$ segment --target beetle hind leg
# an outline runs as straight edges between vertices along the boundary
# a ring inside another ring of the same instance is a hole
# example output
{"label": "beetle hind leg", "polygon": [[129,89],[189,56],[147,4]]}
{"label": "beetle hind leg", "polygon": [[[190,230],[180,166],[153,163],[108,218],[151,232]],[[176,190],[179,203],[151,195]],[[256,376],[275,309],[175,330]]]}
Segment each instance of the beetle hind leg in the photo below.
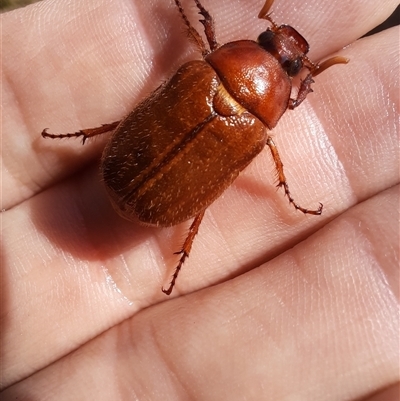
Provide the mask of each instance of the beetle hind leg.
{"label": "beetle hind leg", "polygon": [[268,137],[267,144],[270,150],[275,163],[276,169],[278,173],[278,178],[279,180],[278,187],[284,187],[285,194],[288,198],[290,203],[294,206],[296,210],[303,212],[304,214],[321,215],[323,206],[321,202],[317,210],[313,210],[307,209],[302,207],[296,203],[291,195],[284,173],[283,168],[283,164],[281,160],[276,146],[271,137]]}
{"label": "beetle hind leg", "polygon": [[41,134],[43,138],[47,138],[58,139],[78,137],[83,137],[82,139],[83,145],[86,140],[92,137],[114,130],[118,125],[121,121],[117,121],[109,124],[104,124],[99,127],[86,129],[78,131],[73,133],[53,134],[47,132],[47,128],[43,130]]}
{"label": "beetle hind leg", "polygon": [[178,264],[176,267],[170,283],[167,289],[162,288],[162,290],[166,295],[170,295],[172,291],[180,271],[186,259],[189,255],[193,242],[194,238],[198,232],[200,225],[204,215],[205,211],[200,212],[194,219],[189,229],[189,232],[180,251],[179,251],[174,254],[180,254],[181,256]]}

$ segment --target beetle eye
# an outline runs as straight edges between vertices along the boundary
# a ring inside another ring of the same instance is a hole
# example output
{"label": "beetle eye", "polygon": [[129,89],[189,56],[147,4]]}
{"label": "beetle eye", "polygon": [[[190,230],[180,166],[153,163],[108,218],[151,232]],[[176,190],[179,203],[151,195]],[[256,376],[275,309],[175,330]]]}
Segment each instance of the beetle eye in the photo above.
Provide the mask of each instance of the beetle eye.
{"label": "beetle eye", "polygon": [[292,77],[297,75],[303,67],[303,63],[301,59],[302,58],[298,58],[294,60],[285,60],[282,64],[282,66],[287,73],[288,75]]}
{"label": "beetle eye", "polygon": [[263,47],[266,51],[271,52],[271,50],[275,50],[275,46],[273,42],[275,35],[271,30],[267,29],[267,30],[261,33],[258,37],[257,41],[261,47]]}

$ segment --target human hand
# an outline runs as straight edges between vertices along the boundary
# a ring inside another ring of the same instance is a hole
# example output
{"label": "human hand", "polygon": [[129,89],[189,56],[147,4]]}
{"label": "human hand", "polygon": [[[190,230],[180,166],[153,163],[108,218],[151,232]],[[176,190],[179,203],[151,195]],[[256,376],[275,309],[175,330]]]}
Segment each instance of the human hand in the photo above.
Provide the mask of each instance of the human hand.
{"label": "human hand", "polygon": [[[180,18],[172,2],[87,1],[45,2],[2,16],[3,40],[2,209],[2,312],[2,384],[5,397],[64,399],[245,399],[361,399],[398,381],[398,79],[398,28],[358,41],[339,54],[351,58],[349,65],[333,67],[315,79],[314,91],[296,111],[286,113],[272,133],[279,148],[294,197],[305,207],[325,203],[322,217],[305,216],[294,211],[274,185],[273,165],[267,148],[206,213],[190,257],[182,271],[171,299],[160,292],[161,285],[167,283],[177,259],[171,254],[180,247],[188,225],[166,229],[146,228],[120,219],[110,205],[100,182],[97,160],[106,138],[93,140],[81,147],[79,140],[47,141],[39,136],[45,126],[54,132],[65,132],[94,126],[121,118],[183,62],[200,56],[189,48]],[[308,9],[294,8],[291,2],[277,2],[273,7],[275,21],[292,25],[310,42],[312,60],[318,61],[356,39],[388,16],[398,3],[375,4],[361,1],[347,5],[325,1]],[[255,39],[267,23],[255,20],[263,1],[204,3],[215,20],[219,43],[245,38]],[[198,18],[190,1],[183,3],[193,21]]]}

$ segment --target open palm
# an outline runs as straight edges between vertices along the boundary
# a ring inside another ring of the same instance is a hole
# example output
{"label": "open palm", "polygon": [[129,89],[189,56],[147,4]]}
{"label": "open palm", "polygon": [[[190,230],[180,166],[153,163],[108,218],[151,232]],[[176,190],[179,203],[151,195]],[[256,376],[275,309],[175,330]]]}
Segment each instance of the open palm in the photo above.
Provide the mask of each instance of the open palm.
{"label": "open palm", "polygon": [[[309,8],[295,8],[290,1],[275,1],[274,20],[295,26],[311,45],[310,58],[317,61],[353,43],[339,54],[352,59],[347,66],[334,66],[315,79],[314,91],[298,109],[286,113],[272,134],[279,149],[295,199],[310,209],[324,203],[323,216],[306,216],[295,211],[275,188],[274,167],[266,148],[224,194],[207,211],[192,250],[170,298],[161,292],[177,261],[176,255],[190,223],[166,229],[144,227],[119,218],[109,203],[98,172],[98,158],[107,138],[96,138],[82,146],[79,140],[51,141],[39,137],[46,126],[53,132],[66,132],[119,120],[185,61],[200,57],[187,41],[176,9],[171,1],[143,2],[132,0],[72,0],[68,2],[44,2],[2,15],[3,37],[2,62],[2,152],[1,383],[4,399],[78,399],[219,400],[268,399],[337,400],[358,399],[386,388],[392,393],[398,378],[398,180],[398,28],[354,42],[359,37],[386,18],[397,5],[397,1],[369,2],[360,0],[349,3],[323,0]],[[267,24],[262,20],[254,22],[262,1],[225,1],[204,4],[214,17],[219,43],[245,38],[254,39]],[[199,19],[191,2],[184,2],[191,20]]]}

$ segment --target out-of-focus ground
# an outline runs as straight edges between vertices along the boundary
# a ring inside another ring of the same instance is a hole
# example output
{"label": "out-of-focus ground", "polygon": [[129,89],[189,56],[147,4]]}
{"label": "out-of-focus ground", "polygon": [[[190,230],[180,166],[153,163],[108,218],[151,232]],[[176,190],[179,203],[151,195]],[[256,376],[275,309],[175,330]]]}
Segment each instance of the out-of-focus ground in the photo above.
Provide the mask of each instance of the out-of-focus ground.
{"label": "out-of-focus ground", "polygon": [[9,11],[13,9],[25,6],[36,2],[41,0],[0,0],[0,12],[4,12]]}

